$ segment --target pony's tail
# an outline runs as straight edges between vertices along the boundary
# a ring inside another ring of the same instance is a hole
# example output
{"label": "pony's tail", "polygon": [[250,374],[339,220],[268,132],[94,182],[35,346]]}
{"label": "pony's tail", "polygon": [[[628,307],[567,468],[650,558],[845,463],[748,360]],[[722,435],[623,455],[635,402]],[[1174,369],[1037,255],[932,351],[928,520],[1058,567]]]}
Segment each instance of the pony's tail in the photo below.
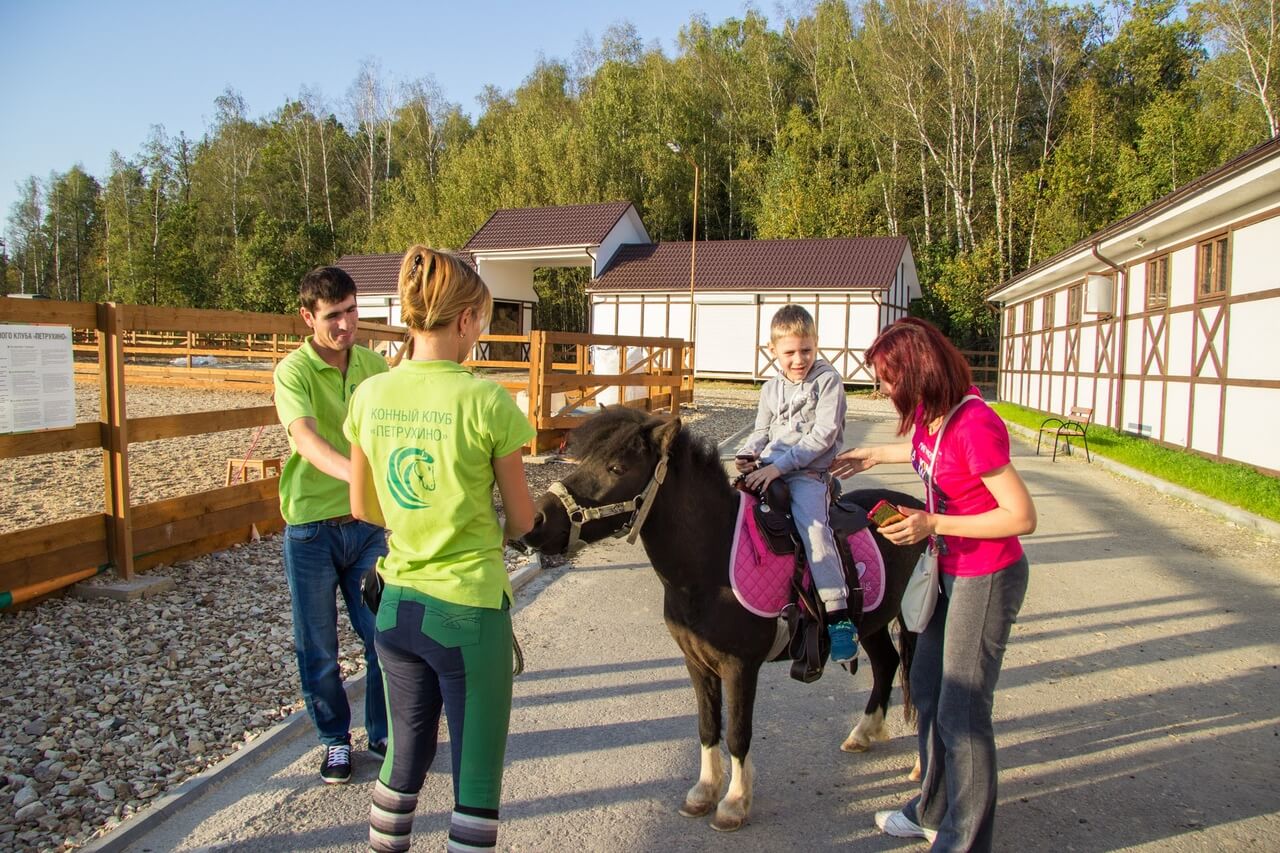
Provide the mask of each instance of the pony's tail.
{"label": "pony's tail", "polygon": [[907,629],[900,613],[897,619],[899,630],[900,678],[904,719],[907,724],[914,725],[917,719],[917,711],[912,701],[910,686],[910,670],[916,646],[916,635]]}

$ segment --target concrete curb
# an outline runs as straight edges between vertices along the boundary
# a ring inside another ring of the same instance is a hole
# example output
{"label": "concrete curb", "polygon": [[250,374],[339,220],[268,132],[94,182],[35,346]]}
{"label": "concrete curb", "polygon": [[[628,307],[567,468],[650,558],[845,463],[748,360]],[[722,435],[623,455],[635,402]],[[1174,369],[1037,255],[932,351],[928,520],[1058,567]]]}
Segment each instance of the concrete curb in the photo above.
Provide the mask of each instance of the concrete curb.
{"label": "concrete curb", "polygon": [[[1276,539],[1280,539],[1280,523],[1271,520],[1226,503],[1201,494],[1096,454],[1092,453],[1092,464],[1127,478],[1151,487],[1160,492],[1178,498],[1222,517],[1236,524]],[[1006,421],[1011,434],[1015,434],[1033,444],[1039,436],[1036,432],[1024,426]]]}
{"label": "concrete curb", "polygon": [[[754,429],[754,424],[743,428],[732,436],[720,443],[718,447],[722,459],[732,459],[732,450],[739,446],[744,438]],[[726,448],[729,448],[728,454],[726,457]]]}
{"label": "concrete curb", "polygon": [[[187,806],[203,795],[226,774],[232,773],[241,763],[267,756],[301,733],[311,722],[305,709],[301,709],[255,738],[240,750],[184,782],[175,790],[159,799],[145,811],[119,825],[114,829],[80,849],[86,853],[116,853],[127,850],[130,845],[141,840],[178,810]],[[361,671],[343,683],[350,703],[355,707],[363,697],[366,671]]]}

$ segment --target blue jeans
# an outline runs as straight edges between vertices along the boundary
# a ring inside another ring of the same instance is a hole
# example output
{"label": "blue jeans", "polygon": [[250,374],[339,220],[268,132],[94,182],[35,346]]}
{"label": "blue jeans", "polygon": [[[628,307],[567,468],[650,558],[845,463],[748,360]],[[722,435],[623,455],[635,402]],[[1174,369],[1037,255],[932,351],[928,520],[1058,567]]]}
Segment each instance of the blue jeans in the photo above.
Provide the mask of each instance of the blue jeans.
{"label": "blue jeans", "polygon": [[324,521],[286,526],[283,549],[285,572],[290,591],[296,655],[304,701],[324,745],[348,744],[351,714],[339,667],[336,592],[341,591],[353,627],[364,643],[366,667],[365,725],[370,742],[387,739],[387,727],[383,680],[375,649],[375,617],[364,604],[361,595],[361,579],[387,551],[385,530],[360,521]]}
{"label": "blue jeans", "polygon": [[782,475],[791,492],[791,512],[808,559],[809,570],[826,612],[847,608],[848,593],[843,567],[829,520],[830,498],[830,478],[807,470],[801,470]]}

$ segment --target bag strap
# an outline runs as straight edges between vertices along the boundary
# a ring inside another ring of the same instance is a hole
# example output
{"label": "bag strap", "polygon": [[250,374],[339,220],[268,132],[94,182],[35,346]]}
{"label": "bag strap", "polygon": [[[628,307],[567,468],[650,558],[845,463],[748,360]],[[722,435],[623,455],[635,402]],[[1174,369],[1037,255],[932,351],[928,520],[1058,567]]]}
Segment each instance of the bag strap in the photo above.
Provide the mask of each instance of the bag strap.
{"label": "bag strap", "polygon": [[[936,436],[932,458],[929,465],[926,481],[926,502],[927,512],[932,514],[934,510],[933,476],[937,464],[941,440],[948,422],[963,404],[970,400],[981,400],[980,396],[970,394],[964,396],[944,417],[938,429]],[[936,536],[930,535],[930,548],[936,549]]]}

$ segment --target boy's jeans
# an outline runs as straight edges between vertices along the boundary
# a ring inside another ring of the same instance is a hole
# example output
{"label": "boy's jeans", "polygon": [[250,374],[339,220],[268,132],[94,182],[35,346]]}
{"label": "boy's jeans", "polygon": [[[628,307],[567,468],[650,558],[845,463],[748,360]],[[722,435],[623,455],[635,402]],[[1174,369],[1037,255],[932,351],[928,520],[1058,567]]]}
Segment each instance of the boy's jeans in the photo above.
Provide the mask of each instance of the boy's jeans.
{"label": "boy's jeans", "polygon": [[820,598],[828,612],[847,607],[848,592],[845,581],[843,568],[829,522],[830,494],[828,476],[814,472],[801,470],[784,474],[783,478],[791,491],[791,512],[808,559],[811,573]]}
{"label": "boy's jeans", "polygon": [[342,593],[353,628],[364,642],[366,667],[365,724],[370,743],[387,739],[387,728],[383,678],[376,656],[374,616],[362,602],[360,586],[363,577],[387,551],[385,531],[376,526],[353,520],[342,523],[333,520],[286,526],[284,537],[284,565],[291,596],[295,647],[303,697],[322,743],[328,746],[348,743],[351,714],[340,671],[338,653],[336,592]]}

